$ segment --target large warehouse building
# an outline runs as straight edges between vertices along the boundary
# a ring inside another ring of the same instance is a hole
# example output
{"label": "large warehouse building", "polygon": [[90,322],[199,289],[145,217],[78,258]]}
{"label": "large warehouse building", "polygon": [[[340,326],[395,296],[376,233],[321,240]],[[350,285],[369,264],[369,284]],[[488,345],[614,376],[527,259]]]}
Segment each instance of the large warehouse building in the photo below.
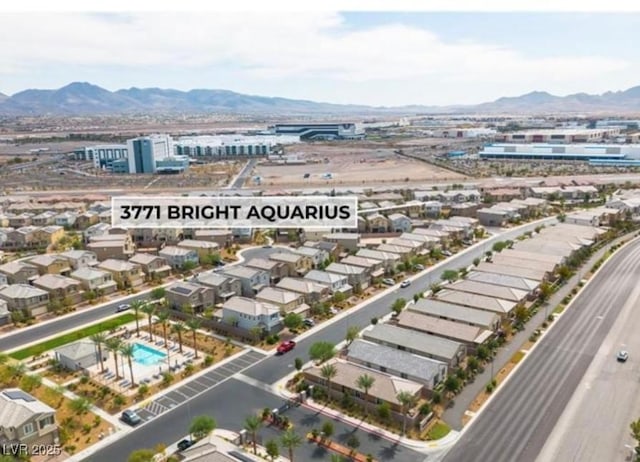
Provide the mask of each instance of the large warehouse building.
{"label": "large warehouse building", "polygon": [[604,140],[617,138],[620,134],[620,127],[607,127],[603,128],[593,129],[582,128],[556,129],[530,130],[499,134],[494,137],[497,142],[528,143],[550,143],[559,144],[582,143],[593,143],[600,142]]}
{"label": "large warehouse building", "polygon": [[538,160],[586,161],[597,160],[620,161],[632,159],[640,159],[640,145],[619,145],[597,144],[564,145],[548,144],[510,144],[496,143],[487,145],[478,153],[480,159]]}
{"label": "large warehouse building", "polygon": [[176,154],[181,155],[186,155],[192,157],[200,157],[204,156],[217,157],[258,156],[267,156],[273,154],[278,146],[292,144],[300,142],[300,137],[296,135],[279,135],[281,136],[267,135],[246,136],[238,135],[220,135],[216,136],[204,136],[182,137],[174,142]]}
{"label": "large warehouse building", "polygon": [[269,128],[269,131],[274,134],[289,135],[295,135],[299,136],[301,140],[322,140],[345,139],[360,139],[364,138],[364,131],[354,123],[327,123],[325,124],[277,124]]}

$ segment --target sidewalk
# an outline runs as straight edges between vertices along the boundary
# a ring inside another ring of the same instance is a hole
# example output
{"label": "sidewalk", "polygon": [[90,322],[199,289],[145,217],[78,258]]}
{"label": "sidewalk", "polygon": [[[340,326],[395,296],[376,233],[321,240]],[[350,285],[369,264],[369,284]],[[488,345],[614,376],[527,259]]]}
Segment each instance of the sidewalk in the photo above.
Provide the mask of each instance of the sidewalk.
{"label": "sidewalk", "polygon": [[614,240],[591,256],[589,260],[562,286],[548,300],[548,311],[542,306],[538,311],[525,325],[524,330],[517,333],[509,343],[500,347],[493,361],[493,367],[489,364],[485,365],[484,371],[476,375],[473,382],[467,384],[459,394],[455,396],[453,405],[445,410],[442,418],[453,430],[462,430],[462,420],[471,405],[478,395],[484,391],[486,384],[491,381],[491,371],[494,370],[494,376],[504,367],[508,364],[515,353],[521,350],[522,345],[526,343],[533,332],[541,326],[547,315],[552,313],[553,309],[563,300],[586,274],[590,272],[593,266],[605,253],[610,247],[636,234],[637,230],[634,232]]}

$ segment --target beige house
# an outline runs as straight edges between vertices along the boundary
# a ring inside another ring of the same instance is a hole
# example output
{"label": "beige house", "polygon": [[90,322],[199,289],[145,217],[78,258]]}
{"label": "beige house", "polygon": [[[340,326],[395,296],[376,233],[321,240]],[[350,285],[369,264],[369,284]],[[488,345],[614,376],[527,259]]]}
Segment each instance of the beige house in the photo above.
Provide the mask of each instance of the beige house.
{"label": "beige house", "polygon": [[331,297],[331,291],[329,286],[320,284],[311,280],[300,278],[295,278],[285,277],[276,286],[277,288],[300,294],[304,297],[304,302],[309,305],[313,305],[319,302],[326,300]]}
{"label": "beige house", "polygon": [[214,293],[214,304],[218,304],[223,303],[234,296],[240,296],[242,293],[242,285],[240,280],[217,273],[200,273],[192,279],[192,282],[211,288]]}
{"label": "beige house", "polygon": [[125,288],[136,287],[144,283],[143,274],[139,265],[130,262],[114,259],[108,259],[99,264],[97,268],[111,273],[114,280],[115,280],[119,287]]}
{"label": "beige house", "polygon": [[51,448],[58,447],[60,443],[57,424],[55,418],[56,411],[19,388],[11,388],[0,391],[0,439],[5,446],[12,444],[24,444],[31,448],[41,446]]}
{"label": "beige house", "polygon": [[389,231],[389,220],[384,216],[379,213],[374,213],[365,217],[367,222],[367,231],[371,233],[385,233]]}
{"label": "beige house", "polygon": [[0,266],[0,273],[5,275],[9,284],[26,284],[37,278],[39,275],[38,268],[34,265],[21,261],[14,261],[1,265]]}
{"label": "beige house", "polygon": [[110,259],[125,260],[129,259],[134,254],[134,245],[129,234],[107,234],[100,236],[96,236],[92,238],[90,243],[85,247],[97,255],[98,260],[102,261]]}
{"label": "beige house", "polygon": [[256,298],[257,301],[277,306],[283,313],[295,312],[302,313],[308,310],[309,306],[305,304],[303,295],[279,288],[267,287],[257,293]]}
{"label": "beige house", "polygon": [[0,289],[0,299],[5,300],[10,311],[20,310],[33,317],[43,314],[47,312],[47,306],[49,302],[49,294],[45,291],[27,284],[13,284]]}
{"label": "beige house", "polygon": [[135,253],[129,260],[129,262],[139,265],[146,276],[153,278],[153,277],[162,278],[169,276],[171,268],[166,260],[162,257],[154,255],[142,253]]}
{"label": "beige house", "polygon": [[39,255],[28,260],[30,265],[31,264],[38,268],[39,274],[43,275],[46,274],[57,274],[68,275],[71,271],[71,267],[68,260],[57,255],[44,254],[46,255]]}
{"label": "beige house", "polygon": [[98,292],[105,295],[115,292],[117,289],[117,283],[114,281],[111,273],[99,269],[88,267],[84,267],[76,270],[70,274],[70,277],[80,282],[84,290]]}
{"label": "beige house", "polygon": [[285,263],[288,268],[288,276],[302,276],[312,269],[314,266],[313,260],[308,256],[286,252],[281,252],[279,253],[272,254],[268,257],[273,261]]}
{"label": "beige house", "polygon": [[323,240],[328,242],[335,243],[343,249],[349,251],[357,251],[360,240],[360,233],[329,233],[322,236]]}
{"label": "beige house", "polygon": [[[204,229],[200,230],[194,230],[193,237],[195,240],[212,242],[217,243],[220,247],[224,247],[228,245],[232,242],[233,238],[232,234],[229,230],[209,229]],[[185,229],[185,235],[187,234]]]}
{"label": "beige house", "polygon": [[56,274],[46,274],[33,281],[33,286],[42,289],[49,293],[50,300],[69,300],[73,304],[79,303],[82,299],[81,283],[75,279]]}
{"label": "beige house", "polygon": [[71,250],[59,254],[60,257],[67,259],[72,269],[75,270],[85,267],[91,267],[97,265],[98,263],[97,255],[93,252],[84,250]]}
{"label": "beige house", "polygon": [[369,276],[375,278],[384,276],[385,271],[383,262],[379,260],[371,259],[365,257],[353,256],[351,255],[347,257],[342,259],[340,263],[353,266],[360,267],[364,268]]}
{"label": "beige house", "polygon": [[178,309],[181,309],[186,306],[190,306],[194,312],[201,312],[208,308],[213,306],[215,301],[213,288],[189,282],[179,282],[172,285],[166,289],[165,297],[171,306]]}
{"label": "beige house", "polygon": [[36,229],[34,233],[35,240],[39,243],[38,246],[41,247],[47,247],[56,243],[65,236],[65,231],[63,227],[59,226],[52,225]]}
{"label": "beige house", "polygon": [[264,258],[253,258],[245,263],[244,266],[268,272],[270,276],[270,281],[273,285],[278,282],[283,278],[289,276],[289,265],[280,261],[269,260]]}
{"label": "beige house", "polygon": [[198,255],[200,263],[207,257],[219,256],[219,246],[217,243],[213,242],[197,240],[184,240],[178,243],[178,247],[196,251]]}

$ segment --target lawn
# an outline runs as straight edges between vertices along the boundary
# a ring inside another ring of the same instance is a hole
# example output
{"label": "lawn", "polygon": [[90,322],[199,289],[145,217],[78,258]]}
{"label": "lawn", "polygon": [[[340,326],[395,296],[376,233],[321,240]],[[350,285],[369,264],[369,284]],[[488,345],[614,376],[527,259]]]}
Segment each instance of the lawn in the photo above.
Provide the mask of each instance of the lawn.
{"label": "lawn", "polygon": [[428,433],[427,439],[432,440],[438,440],[442,438],[448,434],[451,430],[449,426],[445,423],[441,421],[437,421],[431,428]]}
{"label": "lawn", "polygon": [[8,355],[17,360],[22,360],[32,356],[38,355],[55,348],[95,334],[101,332],[111,330],[134,321],[136,316],[132,313],[127,313],[120,316],[95,324],[86,327],[51,339],[14,352]]}

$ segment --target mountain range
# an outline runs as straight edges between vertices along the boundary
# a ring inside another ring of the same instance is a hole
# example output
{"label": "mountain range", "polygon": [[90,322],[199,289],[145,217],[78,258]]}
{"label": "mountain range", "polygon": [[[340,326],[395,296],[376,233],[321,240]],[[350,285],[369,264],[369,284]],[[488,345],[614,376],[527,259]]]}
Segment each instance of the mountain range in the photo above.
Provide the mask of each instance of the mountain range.
{"label": "mountain range", "polygon": [[145,113],[232,113],[278,115],[358,114],[475,113],[492,114],[503,113],[597,113],[610,112],[619,114],[624,113],[640,112],[640,85],[627,90],[594,95],[579,93],[562,97],[539,91],[515,97],[503,97],[491,102],[466,106],[424,106],[418,105],[395,107],[377,107],[361,105],[345,105],[284,98],[249,95],[226,90],[197,89],[188,91],[154,88],[137,88],[123,89],[113,92],[86,82],[75,82],[55,90],[28,89],[9,96],[0,93],[0,115],[12,116],[27,115],[107,115]]}

